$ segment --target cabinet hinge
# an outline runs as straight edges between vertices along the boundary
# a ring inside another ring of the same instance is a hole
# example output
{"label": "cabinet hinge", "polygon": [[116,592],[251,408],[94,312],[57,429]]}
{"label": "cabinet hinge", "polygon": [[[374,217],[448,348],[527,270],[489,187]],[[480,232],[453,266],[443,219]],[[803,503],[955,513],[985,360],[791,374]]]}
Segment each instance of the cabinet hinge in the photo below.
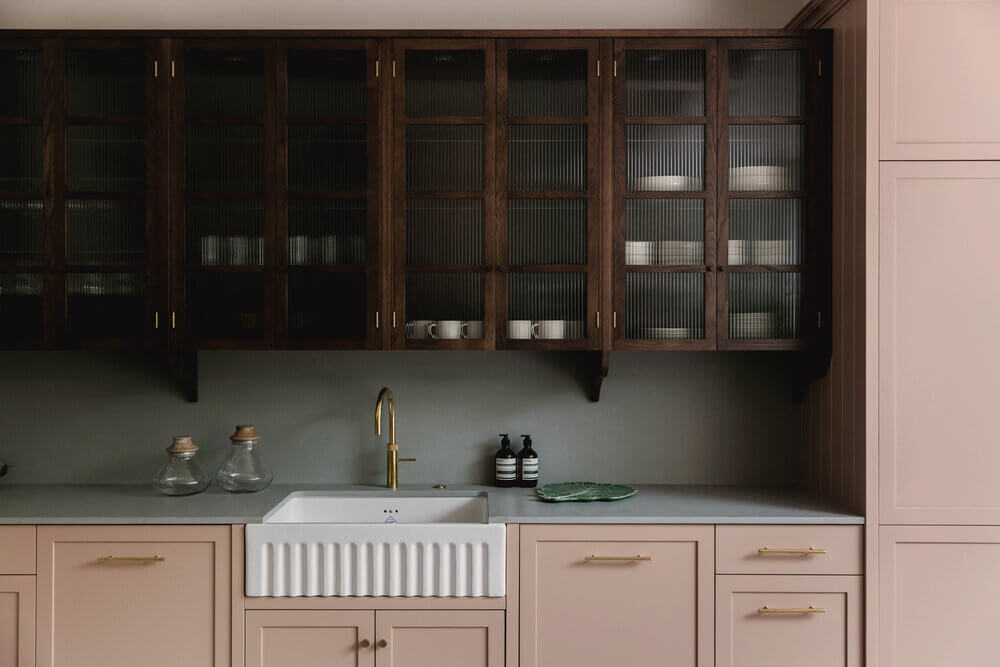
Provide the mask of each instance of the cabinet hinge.
{"label": "cabinet hinge", "polygon": [[380,77],[380,61],[376,59],[375,66],[375,74],[376,78]]}
{"label": "cabinet hinge", "polygon": [[154,78],[158,78],[158,60],[154,60]]}

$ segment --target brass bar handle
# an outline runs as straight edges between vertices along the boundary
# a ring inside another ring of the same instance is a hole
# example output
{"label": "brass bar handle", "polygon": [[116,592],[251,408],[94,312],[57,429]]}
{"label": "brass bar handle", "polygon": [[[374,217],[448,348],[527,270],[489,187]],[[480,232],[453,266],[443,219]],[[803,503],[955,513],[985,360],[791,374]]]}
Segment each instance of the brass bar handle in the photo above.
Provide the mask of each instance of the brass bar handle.
{"label": "brass bar handle", "polygon": [[763,547],[758,549],[758,554],[782,554],[805,555],[827,554],[828,552],[826,548],[818,548],[814,547],[804,548],[794,548],[790,549],[784,548],[777,548]]}
{"label": "brass bar handle", "polygon": [[615,561],[630,562],[651,561],[653,557],[649,556],[636,555],[628,556],[607,556],[589,555],[585,557],[585,561]]}
{"label": "brass bar handle", "polygon": [[811,606],[807,608],[770,608],[766,606],[757,609],[758,614],[804,614],[827,613],[827,608],[820,608]]}
{"label": "brass bar handle", "polygon": [[108,555],[106,556],[101,556],[96,559],[97,562],[163,562],[167,559],[161,555],[143,556],[124,556]]}

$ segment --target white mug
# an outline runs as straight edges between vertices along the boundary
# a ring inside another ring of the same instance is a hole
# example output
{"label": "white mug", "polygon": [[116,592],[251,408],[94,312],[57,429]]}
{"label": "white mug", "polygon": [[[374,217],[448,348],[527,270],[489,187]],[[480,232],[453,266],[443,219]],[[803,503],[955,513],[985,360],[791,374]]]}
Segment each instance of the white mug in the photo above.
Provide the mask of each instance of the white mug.
{"label": "white mug", "polygon": [[462,338],[467,339],[479,339],[483,338],[483,320],[462,321]]}
{"label": "white mug", "polygon": [[430,338],[437,339],[456,339],[461,338],[462,322],[457,320],[440,320],[430,323],[427,327],[427,334]]}
{"label": "white mug", "polygon": [[541,320],[534,323],[532,330],[533,336],[538,339],[562,339],[566,338],[566,320]]}
{"label": "white mug", "polygon": [[529,320],[508,320],[508,338],[513,340],[530,339],[532,336],[532,322]]}
{"label": "white mug", "polygon": [[405,327],[406,337],[413,340],[420,340],[428,338],[428,328],[431,324],[431,320],[415,320],[413,321],[407,322]]}

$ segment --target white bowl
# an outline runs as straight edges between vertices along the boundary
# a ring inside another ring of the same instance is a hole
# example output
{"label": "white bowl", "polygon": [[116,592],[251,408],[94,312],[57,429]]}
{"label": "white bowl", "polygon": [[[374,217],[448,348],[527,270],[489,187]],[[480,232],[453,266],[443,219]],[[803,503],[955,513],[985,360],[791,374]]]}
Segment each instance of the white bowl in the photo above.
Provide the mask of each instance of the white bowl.
{"label": "white bowl", "polygon": [[784,167],[769,165],[750,166],[731,168],[729,172],[729,191],[780,191],[789,189],[790,183],[790,170]]}
{"label": "white bowl", "polygon": [[694,190],[696,186],[696,182],[694,178],[682,175],[658,175],[652,176],[640,177],[637,182],[638,186],[637,190],[648,191],[681,191]]}

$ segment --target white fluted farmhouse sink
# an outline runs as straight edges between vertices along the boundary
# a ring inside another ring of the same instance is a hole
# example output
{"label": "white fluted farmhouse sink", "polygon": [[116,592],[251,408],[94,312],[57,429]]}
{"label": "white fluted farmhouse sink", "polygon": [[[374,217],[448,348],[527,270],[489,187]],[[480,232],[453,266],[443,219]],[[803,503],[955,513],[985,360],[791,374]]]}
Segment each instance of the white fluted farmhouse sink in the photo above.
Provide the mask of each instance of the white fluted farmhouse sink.
{"label": "white fluted farmhouse sink", "polygon": [[505,525],[488,523],[487,500],[485,494],[363,494],[319,492],[297,492],[290,494],[263,518],[263,523],[246,525],[246,596],[407,596],[491,597],[505,595]]}

